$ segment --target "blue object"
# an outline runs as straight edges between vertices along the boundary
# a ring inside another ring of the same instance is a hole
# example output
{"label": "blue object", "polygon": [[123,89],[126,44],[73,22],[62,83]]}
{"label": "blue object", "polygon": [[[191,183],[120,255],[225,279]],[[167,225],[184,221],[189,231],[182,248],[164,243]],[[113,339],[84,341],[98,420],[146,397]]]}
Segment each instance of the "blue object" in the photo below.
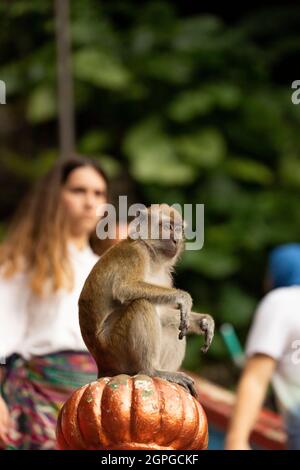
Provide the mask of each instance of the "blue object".
{"label": "blue object", "polygon": [[296,285],[300,285],[300,244],[296,243],[288,244],[282,245],[274,249],[271,253],[269,259],[269,263],[268,270],[272,286],[272,288],[285,287]]}
{"label": "blue object", "polygon": [[238,338],[235,332],[233,325],[226,323],[221,325],[220,330],[221,334],[228,349],[232,359],[236,366],[243,367],[245,360],[245,356],[242,348]]}
{"label": "blue object", "polygon": [[215,426],[210,424],[209,427],[208,431],[209,433],[208,450],[224,450],[225,434],[224,430],[219,429]]}

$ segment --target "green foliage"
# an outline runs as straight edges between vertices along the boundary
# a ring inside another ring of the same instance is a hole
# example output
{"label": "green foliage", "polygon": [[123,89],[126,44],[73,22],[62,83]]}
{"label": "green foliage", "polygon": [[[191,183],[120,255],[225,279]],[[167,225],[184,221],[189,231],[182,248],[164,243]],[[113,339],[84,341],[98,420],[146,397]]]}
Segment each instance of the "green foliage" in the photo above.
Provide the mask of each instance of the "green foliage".
{"label": "green foliage", "polygon": [[237,271],[239,267],[239,262],[238,258],[230,254],[220,250],[211,250],[208,246],[199,251],[187,251],[184,256],[181,265],[181,269],[190,269],[194,271],[196,276],[197,273],[211,279],[225,279]]}
{"label": "green foliage", "polygon": [[141,183],[155,183],[158,177],[160,185],[185,185],[195,180],[196,176],[192,168],[179,159],[172,141],[166,133],[162,130],[160,120],[150,119],[139,124],[129,131],[124,142],[124,152],[127,154],[130,161],[130,170],[134,178]]}
{"label": "green foliage", "polygon": [[92,49],[88,47],[86,48],[82,48],[74,54],[74,76],[79,79],[84,80],[93,85],[117,91],[117,90],[121,90],[127,87],[130,79],[130,75],[123,64],[114,56],[106,51],[103,51],[99,49]]}
{"label": "green foliage", "polygon": [[33,91],[29,96],[27,106],[27,116],[28,120],[34,124],[43,122],[48,120],[56,116],[57,112],[56,99],[54,92],[53,87],[47,86],[43,86],[36,87]]}
{"label": "green foliage", "polygon": [[211,168],[218,166],[223,159],[226,151],[224,139],[220,133],[215,129],[209,129],[203,128],[202,130],[192,134],[187,134],[178,138],[177,143],[178,150],[183,159],[188,161],[192,164],[194,164],[200,167]]}
{"label": "green foliage", "polygon": [[271,170],[266,166],[256,161],[251,160],[247,158],[236,157],[234,158],[228,158],[226,166],[228,173],[232,175],[235,179],[247,182],[252,182],[264,185],[272,183],[273,179],[273,175]]}
{"label": "green foliage", "polygon": [[236,328],[240,328],[247,327],[253,313],[255,306],[255,298],[254,298],[242,290],[238,285],[231,283],[225,283],[220,290],[219,303],[219,308],[222,313],[221,320],[225,322],[234,324]]}
{"label": "green foliage", "polygon": [[[244,339],[256,304],[262,294],[262,284],[268,251],[275,244],[299,240],[300,227],[298,204],[300,180],[300,107],[291,104],[291,79],[286,66],[286,57],[296,65],[300,50],[299,32],[300,10],[298,5],[260,9],[228,26],[221,17],[200,13],[191,17],[179,14],[174,2],[149,0],[141,9],[129,0],[108,2],[71,0],[71,24],[78,152],[97,156],[111,177],[131,178],[143,203],[205,203],[205,241],[203,250],[186,252],[182,259],[176,281],[179,286],[191,291],[198,311],[210,311],[216,319],[217,326],[226,321],[236,326],[240,338]],[[52,1],[18,0],[8,5],[0,5],[0,31],[1,47],[0,78],[6,81],[8,104],[1,108],[2,134],[0,161],[3,172],[3,195],[0,199],[0,207],[3,219],[11,212],[24,189],[50,166],[57,154],[57,125],[55,31]],[[204,359],[199,353],[201,340],[194,338],[190,341],[186,363],[196,370]],[[212,347],[205,359],[214,361],[228,356],[218,331]]]}

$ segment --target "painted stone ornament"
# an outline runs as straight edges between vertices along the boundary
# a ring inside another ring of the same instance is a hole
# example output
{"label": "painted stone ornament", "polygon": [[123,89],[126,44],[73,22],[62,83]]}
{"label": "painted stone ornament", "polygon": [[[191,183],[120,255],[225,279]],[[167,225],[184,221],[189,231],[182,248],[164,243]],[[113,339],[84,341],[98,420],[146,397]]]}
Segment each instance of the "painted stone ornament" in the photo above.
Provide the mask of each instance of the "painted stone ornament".
{"label": "painted stone ornament", "polygon": [[61,409],[57,424],[57,440],[58,448],[62,450],[189,450],[199,450],[206,449],[208,444],[208,432],[206,415],[199,402],[180,386],[159,378],[151,378],[145,375],[137,375],[132,377],[127,375],[119,375],[112,378],[106,377],[86,385],[75,391]]}

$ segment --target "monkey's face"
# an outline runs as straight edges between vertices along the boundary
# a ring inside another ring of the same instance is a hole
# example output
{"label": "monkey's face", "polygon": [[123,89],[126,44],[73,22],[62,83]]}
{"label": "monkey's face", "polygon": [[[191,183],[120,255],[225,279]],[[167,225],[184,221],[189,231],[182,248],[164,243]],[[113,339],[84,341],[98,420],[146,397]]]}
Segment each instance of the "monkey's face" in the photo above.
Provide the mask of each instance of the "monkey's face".
{"label": "monkey's face", "polygon": [[172,258],[180,254],[184,248],[184,242],[183,227],[182,222],[176,223],[171,219],[167,220],[163,217],[159,222],[159,238],[152,241],[154,248],[161,254],[167,258]]}
{"label": "monkey's face", "polygon": [[146,233],[147,235],[144,240],[151,250],[153,252],[159,256],[162,256],[167,259],[171,259],[178,256],[184,250],[184,227],[185,225],[180,214],[175,210],[166,204],[162,204],[154,209],[149,207],[144,215],[144,221],[146,224]]}

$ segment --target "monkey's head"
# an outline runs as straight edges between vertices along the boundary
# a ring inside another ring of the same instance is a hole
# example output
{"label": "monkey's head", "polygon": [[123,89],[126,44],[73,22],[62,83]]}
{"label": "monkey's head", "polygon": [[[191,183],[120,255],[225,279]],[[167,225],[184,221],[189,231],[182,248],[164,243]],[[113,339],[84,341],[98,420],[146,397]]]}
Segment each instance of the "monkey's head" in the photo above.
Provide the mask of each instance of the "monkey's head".
{"label": "monkey's head", "polygon": [[141,239],[147,246],[153,256],[165,257],[166,261],[176,259],[184,249],[184,233],[185,223],[180,213],[175,209],[166,204],[154,204],[145,210],[140,212],[140,215],[133,221],[133,225],[129,231],[129,238]]}

